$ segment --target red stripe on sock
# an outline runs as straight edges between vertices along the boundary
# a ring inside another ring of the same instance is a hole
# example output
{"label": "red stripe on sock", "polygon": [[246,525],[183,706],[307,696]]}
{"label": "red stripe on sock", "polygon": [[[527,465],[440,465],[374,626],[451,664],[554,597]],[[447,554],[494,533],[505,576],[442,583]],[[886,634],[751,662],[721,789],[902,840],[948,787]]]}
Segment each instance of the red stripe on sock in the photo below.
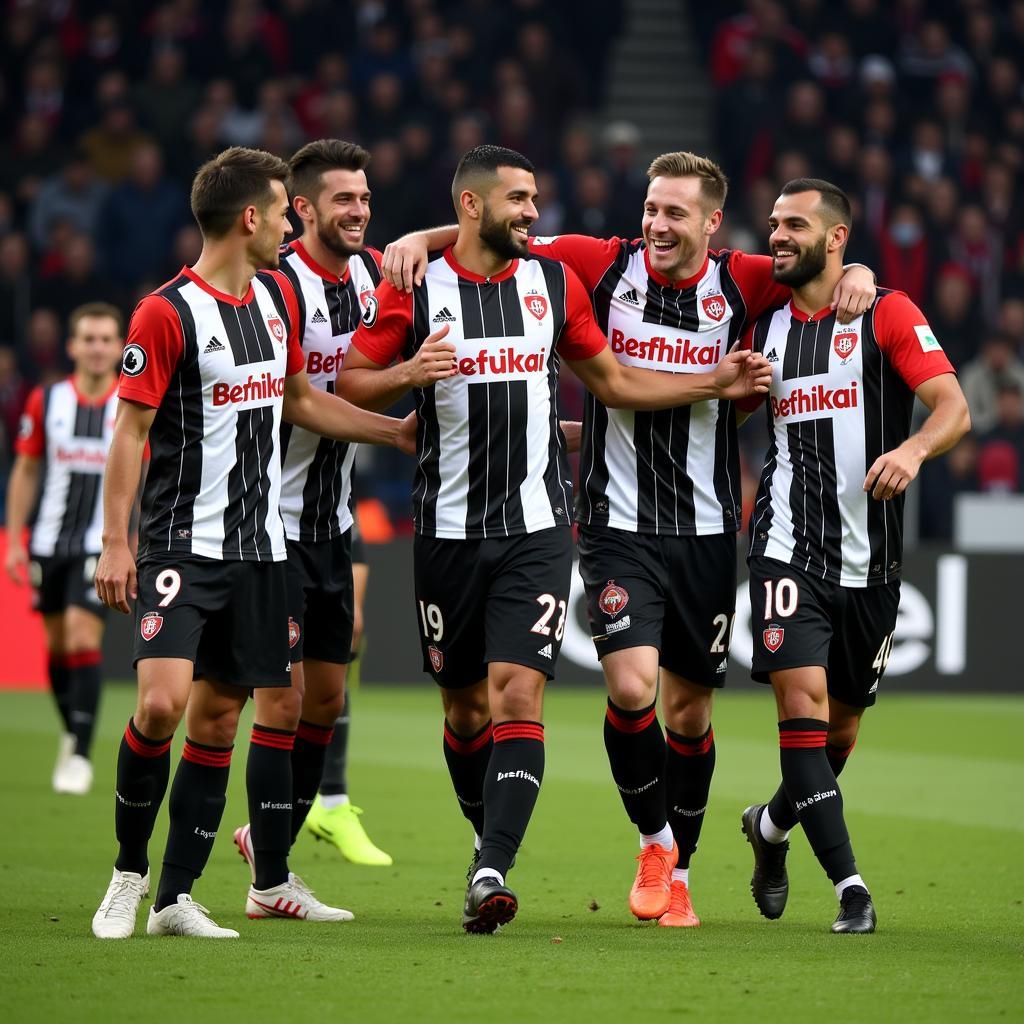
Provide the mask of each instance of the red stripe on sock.
{"label": "red stripe on sock", "polygon": [[844,760],[850,756],[856,744],[856,738],[846,749],[842,750],[833,746],[831,748],[833,752]]}
{"label": "red stripe on sock", "polygon": [[656,708],[652,708],[640,718],[629,718],[624,716],[615,708],[609,704],[606,708],[606,716],[611,725],[618,731],[629,734],[639,733],[647,729],[656,718]]}
{"label": "red stripe on sock", "polygon": [[100,650],[93,650],[89,651],[83,651],[69,654],[64,658],[64,663],[67,667],[72,669],[82,667],[86,667],[100,664],[102,656]]}
{"label": "red stripe on sock", "polygon": [[290,751],[294,748],[295,733],[272,730],[254,724],[251,735],[251,743],[275,749]]}
{"label": "red stripe on sock", "polygon": [[792,733],[782,732],[779,737],[780,748],[787,749],[813,749],[824,748],[826,743],[826,733]]}
{"label": "red stripe on sock", "polygon": [[710,750],[714,741],[714,731],[710,729],[705,737],[687,742],[676,738],[672,733],[668,733],[666,738],[669,746],[674,752],[682,756],[699,756],[707,754]]}
{"label": "red stripe on sock", "polygon": [[475,753],[491,742],[494,730],[490,721],[479,734],[469,739],[462,738],[452,731],[446,720],[444,726],[444,742],[453,752],[466,756]]}
{"label": "red stripe on sock", "polygon": [[493,729],[493,739],[495,743],[518,739],[530,739],[544,742],[544,727],[541,723],[521,722],[509,722],[495,725]]}
{"label": "red stripe on sock", "polygon": [[129,722],[124,734],[124,739],[132,751],[139,756],[150,758],[155,758],[167,753],[171,745],[171,739],[158,742],[149,741],[136,735]]}
{"label": "red stripe on sock", "polygon": [[318,745],[326,746],[330,744],[334,730],[333,726],[328,727],[320,726],[300,720],[295,737],[310,743]]}
{"label": "red stripe on sock", "polygon": [[187,738],[182,755],[183,759],[204,766],[220,768],[225,768],[230,765],[232,748],[212,750],[200,747]]}

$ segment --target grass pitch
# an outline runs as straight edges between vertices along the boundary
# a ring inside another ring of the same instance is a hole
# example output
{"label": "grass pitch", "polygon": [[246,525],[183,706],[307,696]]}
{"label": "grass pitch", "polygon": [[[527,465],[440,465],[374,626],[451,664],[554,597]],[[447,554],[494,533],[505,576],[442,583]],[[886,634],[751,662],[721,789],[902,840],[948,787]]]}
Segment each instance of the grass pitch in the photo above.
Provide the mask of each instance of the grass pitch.
{"label": "grass pitch", "polygon": [[[860,744],[842,781],[857,860],[876,900],[880,931],[872,936],[832,936],[835,895],[798,832],[790,856],[791,897],[784,919],[769,923],[758,916],[748,891],[752,859],[738,827],[744,805],[768,798],[778,778],[773,703],[767,692],[722,694],[715,715],[718,766],[701,844],[691,872],[694,904],[704,923],[697,930],[665,929],[633,920],[626,907],[636,841],[609,778],[601,736],[603,697],[598,691],[551,690],[546,711],[548,760],[544,789],[511,882],[522,900],[519,918],[495,937],[466,937],[458,925],[471,837],[452,796],[441,753],[440,712],[431,685],[407,689],[364,688],[354,700],[351,790],[372,838],[396,857],[393,869],[355,868],[306,834],[297,843],[291,864],[326,900],[355,910],[357,921],[340,926],[244,919],[247,871],[231,843],[231,830],[245,819],[244,742],[236,755],[225,818],[209,867],[194,892],[219,923],[241,930],[241,940],[216,943],[144,936],[145,903],[134,940],[102,943],[89,935],[90,919],[106,885],[113,856],[112,793],[116,744],[133,702],[130,687],[108,686],[95,753],[96,785],[87,798],[57,797],[48,787],[57,734],[55,717],[44,694],[0,694],[0,864],[5,884],[0,916],[0,990],[6,1021],[438,1021],[596,1021],[1020,1020],[1024,1014],[1024,916],[1021,856],[1024,851],[1024,699],[886,696],[866,718]],[[163,818],[150,851],[157,863],[166,831]]]}

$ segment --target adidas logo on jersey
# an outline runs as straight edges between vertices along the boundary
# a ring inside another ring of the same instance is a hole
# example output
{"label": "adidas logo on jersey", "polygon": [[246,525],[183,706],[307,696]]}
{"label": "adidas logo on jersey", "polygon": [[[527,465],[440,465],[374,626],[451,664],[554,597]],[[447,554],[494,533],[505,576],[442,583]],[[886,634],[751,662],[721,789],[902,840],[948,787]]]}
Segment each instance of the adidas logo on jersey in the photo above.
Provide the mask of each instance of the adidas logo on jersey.
{"label": "adidas logo on jersey", "polygon": [[765,355],[766,360],[770,362],[777,363],[778,361],[778,356],[776,351],[774,347],[768,351]]}
{"label": "adidas logo on jersey", "polygon": [[447,307],[444,307],[434,315],[432,322],[436,324],[443,323],[452,323],[456,322],[456,318]]}
{"label": "adidas logo on jersey", "polygon": [[327,323],[327,319],[319,308],[317,308],[314,313],[310,323],[317,324],[323,324]]}
{"label": "adidas logo on jersey", "polygon": [[553,658],[552,645],[549,643],[542,648],[537,652],[539,655],[545,657],[549,660]]}
{"label": "adidas logo on jersey", "polygon": [[216,336],[213,336],[203,351],[206,354],[216,352],[221,352],[226,351],[225,346],[218,340]]}
{"label": "adidas logo on jersey", "polygon": [[641,305],[635,288],[621,293],[617,298],[624,303],[636,306]]}

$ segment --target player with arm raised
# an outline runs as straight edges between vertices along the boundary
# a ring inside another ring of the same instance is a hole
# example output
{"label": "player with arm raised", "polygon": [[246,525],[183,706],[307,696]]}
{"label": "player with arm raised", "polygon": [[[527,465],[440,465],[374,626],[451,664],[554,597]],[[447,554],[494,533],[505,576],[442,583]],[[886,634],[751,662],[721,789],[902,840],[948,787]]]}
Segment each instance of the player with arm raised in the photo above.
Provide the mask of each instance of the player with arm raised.
{"label": "player with arm raised", "polygon": [[[102,523],[102,477],[113,428],[117,397],[117,370],[123,347],[123,317],[116,307],[103,303],[88,303],[70,313],[67,350],[75,370],[67,380],[38,388],[30,395],[22,419],[7,497],[7,572],[16,583],[23,583],[22,572],[28,567],[35,609],[43,615],[51,688],[64,728],[52,781],[55,792],[85,795],[92,786],[93,770],[89,756],[101,688],[101,650],[106,610],[96,594],[93,583],[99,551]],[[21,536],[38,496],[38,508],[27,550]]]}
{"label": "player with arm raised", "polygon": [[[150,934],[229,938],[239,933],[216,926],[189,894],[206,863],[221,820],[232,748],[240,712],[253,689],[256,713],[247,772],[254,847],[265,852],[265,889],[249,888],[249,903],[292,904],[298,917],[344,921],[350,914],[322,905],[288,869],[291,787],[290,753],[302,696],[290,686],[285,536],[278,507],[281,471],[278,438],[282,419],[337,439],[396,444],[411,450],[410,424],[365,412],[311,386],[302,366],[296,297],[284,275],[257,276],[257,270],[277,266],[279,248],[287,231],[289,165],[268,153],[235,147],[202,166],[192,186],[192,208],[205,242],[198,263],[141,301],[132,317],[122,363],[118,410],[105,479],[103,546],[95,582],[103,603],[129,614],[134,599],[138,702],[118,753],[115,816],[119,850],[112,879],[91,926],[98,938],[130,937],[139,904],[149,888],[148,843],[168,781],[170,740],[187,708],[187,737],[169,797],[170,826],[160,882],[147,927]],[[128,543],[128,521],[147,438],[153,453],[144,493],[137,568]]]}
{"label": "player with arm raised", "polygon": [[406,295],[385,282],[374,295],[346,356],[338,392],[370,408],[384,407],[413,386],[419,415],[418,464],[414,492],[416,598],[425,668],[439,684],[445,713],[444,751],[460,806],[476,831],[478,851],[470,876],[462,924],[470,932],[489,932],[515,915],[518,902],[504,880],[525,831],[540,785],[544,760],[541,702],[545,680],[552,677],[563,635],[571,562],[571,486],[555,401],[559,364],[564,358],[587,387],[610,407],[655,409],[754,391],[768,364],[733,353],[708,372],[671,376],[623,364],[612,355],[577,276],[556,261],[529,257],[528,229],[537,216],[533,166],[517,152],[486,145],[465,154],[456,172],[452,193],[460,225],[456,242],[430,262],[422,282]]}
{"label": "player with arm raised", "polygon": [[[594,642],[609,689],[603,735],[613,776],[628,816],[638,829],[641,853],[628,903],[635,916],[669,926],[698,926],[690,895],[689,866],[699,840],[716,758],[712,718],[713,692],[725,683],[736,593],[736,536],[741,516],[739,449],[732,406],[716,399],[650,413],[608,407],[597,394],[586,396],[577,508],[580,560]],[[619,362],[671,374],[693,374],[714,368],[740,337],[748,321],[788,298],[788,288],[772,280],[771,258],[734,251],[709,252],[709,239],[719,228],[728,185],[722,171],[707,158],[682,152],[662,154],[651,163],[640,239],[599,239],[576,235],[530,239],[531,252],[561,260],[577,274],[587,290],[599,324]],[[451,229],[437,229],[402,239],[385,250],[384,273],[403,285],[421,274],[428,248],[451,243]],[[833,300],[844,316],[860,313],[875,295],[869,270],[857,267],[837,285]],[[667,737],[655,712],[659,680]]]}
{"label": "player with arm raised", "polygon": [[[741,826],[754,851],[753,898],[764,917],[780,918],[789,892],[785,863],[789,830],[799,822],[841,903],[833,933],[874,932],[877,917],[867,887],[857,871],[836,779],[852,750],[864,710],[873,704],[892,646],[899,600],[904,492],[924,461],[951,449],[970,427],[968,408],[951,366],[920,310],[904,293],[882,289],[865,314],[840,324],[827,303],[842,272],[842,256],[852,224],[849,200],[838,187],[818,179],[797,179],[785,185],[769,219],[774,278],[793,289],[792,302],[756,320],[747,342],[770,359],[774,374],[766,413],[771,440],[751,522],[750,577],[754,678],[773,687],[777,706],[782,783],[770,802],[746,808]],[[911,435],[911,417],[915,394],[931,412],[920,429]]]}

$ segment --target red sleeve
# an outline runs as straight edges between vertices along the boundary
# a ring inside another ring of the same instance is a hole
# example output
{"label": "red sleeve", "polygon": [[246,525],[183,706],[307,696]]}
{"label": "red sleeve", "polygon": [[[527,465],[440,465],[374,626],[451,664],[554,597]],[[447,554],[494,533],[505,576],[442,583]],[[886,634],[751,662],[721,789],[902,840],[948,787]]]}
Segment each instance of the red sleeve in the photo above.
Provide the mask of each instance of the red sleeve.
{"label": "red sleeve", "polygon": [[883,294],[876,302],[873,319],[876,342],[909,388],[914,390],[927,380],[946,373],[955,373],[954,368],[945,354],[921,310],[902,291]]}
{"label": "red sleeve", "polygon": [[388,281],[382,281],[373,294],[367,301],[360,324],[352,338],[351,345],[358,349],[366,358],[381,366],[388,366],[399,356],[409,337],[412,325],[412,294],[405,292],[398,292]]}
{"label": "red sleeve", "polygon": [[152,294],[143,298],[132,314],[123,355],[119,388],[119,398],[128,399],[155,408],[160,405],[171,378],[182,358],[184,343],[181,324],[177,313],[169,301],[158,294]]}
{"label": "red sleeve", "polygon": [[776,283],[772,277],[772,260],[770,256],[752,255],[739,251],[730,251],[728,258],[728,268],[747,306],[747,320],[752,323],[763,313],[774,306],[782,305],[790,299],[791,291],[789,287]]}
{"label": "red sleeve", "polygon": [[562,235],[564,236],[533,237],[529,238],[529,247],[532,254],[543,256],[563,262],[580,278],[588,292],[594,289],[607,269],[614,261],[622,245],[626,240],[618,238],[600,239],[582,235]]}
{"label": "red sleeve", "polygon": [[558,353],[568,360],[584,360],[598,355],[607,345],[607,338],[598,325],[593,312],[589,297],[580,280],[569,267],[565,265],[564,270],[566,282],[566,296],[565,323],[556,344]]}
{"label": "red sleeve", "polygon": [[43,418],[43,389],[38,387],[31,392],[21,415],[18,435],[15,444],[15,453],[38,458],[45,453],[45,430]]}

